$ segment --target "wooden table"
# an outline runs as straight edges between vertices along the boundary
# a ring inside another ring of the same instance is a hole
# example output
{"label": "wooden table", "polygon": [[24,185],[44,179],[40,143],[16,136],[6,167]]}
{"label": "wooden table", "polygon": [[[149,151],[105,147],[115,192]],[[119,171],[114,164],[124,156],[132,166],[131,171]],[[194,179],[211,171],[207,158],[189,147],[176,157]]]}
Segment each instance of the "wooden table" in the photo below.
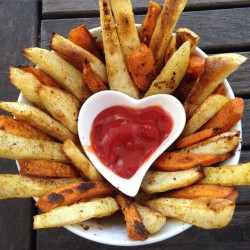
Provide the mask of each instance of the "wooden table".
{"label": "wooden table", "polygon": [[[86,24],[90,29],[99,25],[98,1],[76,0],[45,0],[41,1],[27,0],[0,0],[0,89],[0,100],[15,101],[20,93],[8,82],[8,67],[28,63],[20,52],[24,47],[40,46],[48,49],[51,32],[56,32],[66,37],[70,29],[80,24]],[[200,47],[208,54],[228,52],[235,52],[250,57],[250,0],[190,0],[177,26],[186,26],[198,33],[201,37]],[[0,250],[8,250],[35,249],[39,250],[76,249],[117,249],[118,247],[107,246],[89,241],[79,237],[62,228],[34,231],[32,229],[32,216],[38,212],[32,199],[0,200]],[[249,249],[250,243],[250,187],[239,187],[240,194],[233,219],[227,228],[219,230],[201,230],[195,227],[175,237],[159,243],[137,248],[150,249],[197,249]],[[249,86],[250,70],[250,61],[248,61],[235,73],[228,78],[236,96],[245,98],[245,111],[242,123],[243,131],[242,151],[240,162],[250,161],[250,90]],[[134,8],[136,22],[140,23],[143,19],[145,13],[148,0],[132,0]],[[0,160],[0,173],[17,173],[15,162],[7,160]],[[131,247],[132,250],[138,247]]]}

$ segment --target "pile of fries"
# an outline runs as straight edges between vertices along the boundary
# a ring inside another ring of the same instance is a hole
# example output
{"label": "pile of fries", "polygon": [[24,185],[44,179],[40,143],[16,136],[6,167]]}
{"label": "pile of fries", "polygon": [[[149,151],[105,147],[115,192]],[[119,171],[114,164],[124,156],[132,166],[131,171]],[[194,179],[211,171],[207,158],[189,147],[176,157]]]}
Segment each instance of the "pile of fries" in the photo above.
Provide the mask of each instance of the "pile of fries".
{"label": "pile of fries", "polygon": [[[39,48],[25,48],[22,53],[36,66],[10,67],[10,82],[19,89],[30,103],[12,102],[0,102],[0,108],[14,115],[15,119],[5,116],[0,116],[0,157],[17,160],[20,167],[20,175],[0,174],[0,198],[18,198],[37,197],[36,205],[45,213],[34,216],[34,229],[56,227],[78,223],[89,219],[110,216],[119,210],[123,212],[126,223],[128,238],[135,240],[146,240],[150,235],[159,232],[169,218],[175,218],[205,229],[225,227],[232,218],[238,193],[235,185],[250,185],[250,163],[219,167],[213,165],[231,157],[240,143],[240,132],[231,129],[241,120],[244,108],[244,101],[240,98],[227,98],[227,89],[222,82],[247,59],[243,56],[233,53],[215,55],[204,58],[196,54],[199,36],[187,28],[179,28],[174,35],[172,33],[187,1],[183,0],[166,0],[162,7],[153,1],[149,3],[148,12],[142,25],[137,30],[130,0],[99,0],[102,35],[102,43],[95,40],[87,28],[83,25],[71,30],[68,39],[54,33],[51,40],[51,51]],[[109,89],[120,91],[135,98],[141,98],[157,94],[173,94],[183,103],[187,116],[187,123],[181,135],[168,152],[163,153],[154,163],[144,177],[139,194],[133,198],[126,196],[106,181],[87,158],[79,145],[77,126],[78,113],[83,102],[94,93]]]}

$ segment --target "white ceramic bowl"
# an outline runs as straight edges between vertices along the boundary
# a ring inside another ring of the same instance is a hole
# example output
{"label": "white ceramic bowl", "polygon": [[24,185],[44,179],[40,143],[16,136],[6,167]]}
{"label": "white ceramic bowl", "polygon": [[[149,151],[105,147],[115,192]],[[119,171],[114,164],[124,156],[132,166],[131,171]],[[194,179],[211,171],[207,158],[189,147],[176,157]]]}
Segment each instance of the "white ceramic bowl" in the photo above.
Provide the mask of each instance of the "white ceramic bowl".
{"label": "white ceramic bowl", "polygon": [[[166,224],[159,233],[151,236],[145,241],[137,241],[128,239],[124,220],[123,216],[119,213],[114,215],[106,218],[100,219],[92,219],[75,225],[65,226],[66,229],[79,236],[92,241],[104,244],[122,246],[134,246],[145,245],[155,243],[169,238],[179,234],[192,226],[193,225],[173,219],[168,219]],[[220,164],[222,165],[233,165],[239,163],[241,145],[240,144],[234,155],[225,161]],[[96,37],[97,41],[101,41],[101,28],[100,27],[89,30],[95,38]],[[230,98],[235,98],[234,94],[227,80],[225,80],[224,84],[227,90],[227,96]],[[203,51],[198,48],[197,47],[196,51],[199,56],[208,57]],[[17,101],[29,103],[23,96],[21,93]],[[233,129],[240,130],[238,131],[242,132],[241,126],[241,122],[238,122]],[[141,25],[137,25],[138,29]]]}

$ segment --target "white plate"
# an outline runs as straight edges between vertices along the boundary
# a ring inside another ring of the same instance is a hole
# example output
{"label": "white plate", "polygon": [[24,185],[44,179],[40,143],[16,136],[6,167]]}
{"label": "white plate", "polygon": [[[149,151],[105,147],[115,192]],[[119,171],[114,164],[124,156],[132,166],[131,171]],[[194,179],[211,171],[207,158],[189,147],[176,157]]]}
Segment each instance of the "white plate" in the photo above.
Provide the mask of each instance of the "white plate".
{"label": "white plate", "polygon": [[[104,244],[122,246],[134,246],[145,245],[155,243],[169,238],[181,233],[191,227],[193,225],[176,220],[172,219],[168,219],[166,224],[162,230],[158,233],[149,237],[146,241],[137,241],[128,239],[125,224],[123,217],[121,213],[118,213],[114,215],[106,218],[100,219],[92,219],[75,225],[65,226],[66,229],[79,236],[87,239],[96,242]],[[234,155],[222,163],[220,165],[233,165],[239,163],[241,145],[240,143]],[[101,40],[101,28],[99,27],[90,30],[93,36],[99,41]],[[234,94],[227,80],[225,80],[224,83],[226,87],[227,91],[227,96],[230,98],[235,98]],[[238,122],[232,130],[238,130],[242,133],[241,126],[241,122]],[[198,47],[196,51],[199,56],[207,57],[207,55],[201,50]],[[24,97],[21,93],[18,99],[19,102],[29,103]],[[137,24],[137,28],[141,27]],[[18,162],[17,164],[19,169]]]}

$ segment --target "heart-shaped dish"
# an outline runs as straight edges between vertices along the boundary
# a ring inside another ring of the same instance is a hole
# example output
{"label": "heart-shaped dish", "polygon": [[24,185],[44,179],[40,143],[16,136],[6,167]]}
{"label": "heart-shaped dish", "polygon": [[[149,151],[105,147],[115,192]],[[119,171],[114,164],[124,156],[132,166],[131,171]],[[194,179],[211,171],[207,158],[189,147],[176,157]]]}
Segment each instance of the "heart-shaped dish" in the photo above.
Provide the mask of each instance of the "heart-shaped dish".
{"label": "heart-shaped dish", "polygon": [[[92,95],[83,105],[80,111],[78,121],[78,130],[80,141],[85,152],[98,171],[115,187],[128,196],[134,196],[137,194],[144,176],[149,168],[152,164],[178,137],[181,133],[185,125],[186,119],[185,111],[181,103],[174,96],[161,94],[137,100],[117,91],[107,90]],[[173,125],[169,135],[165,138],[159,146],[143,163],[132,177],[128,179],[119,176],[112,171],[101,161],[94,151],[91,142],[91,131],[93,122],[97,115],[104,110],[111,107],[118,106],[118,105],[128,107],[134,109],[142,109],[153,106],[160,106],[165,112],[169,114],[172,119]]]}

